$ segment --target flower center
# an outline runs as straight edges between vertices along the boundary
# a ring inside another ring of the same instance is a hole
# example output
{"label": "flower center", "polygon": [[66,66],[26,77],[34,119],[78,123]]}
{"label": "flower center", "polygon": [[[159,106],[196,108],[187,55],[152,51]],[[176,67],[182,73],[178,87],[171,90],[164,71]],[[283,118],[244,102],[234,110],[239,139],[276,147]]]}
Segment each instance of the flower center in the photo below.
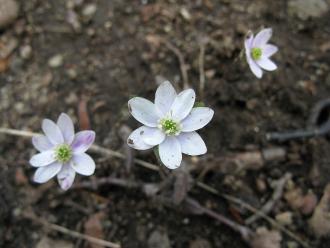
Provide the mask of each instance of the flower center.
{"label": "flower center", "polygon": [[181,125],[180,123],[175,121],[171,119],[163,119],[158,123],[160,124],[159,127],[161,129],[168,135],[178,135],[181,131]]}
{"label": "flower center", "polygon": [[252,48],[251,53],[253,59],[255,60],[259,60],[261,58],[262,54],[262,49],[260,48]]}
{"label": "flower center", "polygon": [[64,163],[68,162],[71,159],[72,155],[72,150],[70,146],[66,144],[62,144],[57,147],[55,151],[56,160],[59,162]]}

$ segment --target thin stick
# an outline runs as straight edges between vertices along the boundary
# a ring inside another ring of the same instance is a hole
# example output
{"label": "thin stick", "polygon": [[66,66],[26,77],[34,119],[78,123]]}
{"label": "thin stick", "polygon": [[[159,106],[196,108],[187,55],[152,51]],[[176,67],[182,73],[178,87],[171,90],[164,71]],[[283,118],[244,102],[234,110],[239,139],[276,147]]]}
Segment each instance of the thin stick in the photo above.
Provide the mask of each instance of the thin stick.
{"label": "thin stick", "polygon": [[180,67],[181,72],[183,81],[183,89],[185,89],[189,88],[188,77],[187,69],[184,57],[178,48],[177,48],[171,44],[171,43],[164,39],[161,39],[161,40],[169,50],[173,52],[177,57],[179,61]]}
{"label": "thin stick", "polygon": [[49,222],[44,219],[41,218],[36,216],[32,213],[26,213],[25,212],[24,217],[29,219],[35,222],[40,224],[46,228],[65,234],[75,238],[82,239],[95,244],[106,247],[113,248],[121,248],[121,245],[94,237],[92,236],[73,231],[65,227],[55,224]]}
{"label": "thin stick", "polygon": [[201,42],[200,48],[199,59],[199,70],[200,78],[199,93],[202,100],[204,96],[205,82],[205,75],[204,66],[205,50],[205,46],[204,42]]}
{"label": "thin stick", "polygon": [[222,194],[216,189],[202,182],[197,182],[197,186],[213,194],[221,197],[233,203],[237,204],[253,213],[258,213],[261,217],[267,221],[272,225],[282,231],[294,240],[295,240],[299,243],[304,247],[306,248],[310,248],[310,245],[295,234],[286,228],[282,225],[281,225],[276,221],[262,212],[260,210],[245,202],[244,202],[240,199],[227,194]]}
{"label": "thin stick", "polygon": [[260,210],[260,211],[256,213],[247,219],[245,222],[246,223],[250,225],[251,224],[260,218],[261,216],[259,213],[261,212],[266,215],[267,214],[271,211],[275,204],[282,196],[284,188],[287,182],[291,177],[291,175],[290,173],[286,173],[282,178],[278,180],[277,184],[272,196]]}

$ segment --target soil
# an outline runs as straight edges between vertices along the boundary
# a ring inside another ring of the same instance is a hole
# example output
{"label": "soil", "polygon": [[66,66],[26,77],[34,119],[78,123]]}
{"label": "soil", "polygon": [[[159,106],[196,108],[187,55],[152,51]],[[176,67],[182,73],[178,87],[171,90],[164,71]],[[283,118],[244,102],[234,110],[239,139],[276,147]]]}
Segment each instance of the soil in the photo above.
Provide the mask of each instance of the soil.
{"label": "soil", "polygon": [[[39,132],[42,118],[56,119],[61,112],[66,112],[75,120],[77,130],[89,124],[81,118],[86,103],[91,128],[97,132],[96,143],[112,150],[127,151],[119,131],[124,124],[133,129],[139,125],[128,113],[127,102],[133,95],[152,99],[158,83],[165,79],[171,80],[178,90],[182,88],[183,80],[177,55],[164,43],[168,42],[178,49],[184,58],[187,70],[189,87],[195,88],[199,99],[216,111],[211,123],[200,132],[208,147],[208,154],[198,158],[185,157],[185,167],[193,166],[192,175],[195,179],[205,167],[210,168],[202,178],[204,182],[220,191],[240,198],[259,209],[273,194],[271,183],[287,172],[292,174],[291,183],[304,193],[313,192],[320,200],[326,185],[330,180],[330,143],[326,136],[282,142],[270,141],[265,138],[267,132],[301,129],[306,127],[312,107],[319,101],[328,97],[330,92],[330,23],[329,12],[305,21],[288,13],[287,1],[199,0],[194,1],[102,0],[94,1],[20,0],[20,16],[9,26],[1,31],[0,36],[14,38],[17,42],[16,48],[5,61],[8,65],[0,75],[0,127]],[[102,229],[104,239],[120,243],[124,247],[150,247],[150,235],[157,230],[169,239],[171,247],[249,247],[234,230],[206,216],[195,215],[180,208],[170,208],[136,190],[107,185],[94,189],[72,189],[64,193],[54,181],[42,186],[32,182],[34,170],[27,162],[35,152],[29,139],[0,134],[0,247],[36,247],[41,238],[47,235],[56,240],[65,240],[77,247],[88,247],[89,243],[55,232],[50,232],[19,214],[29,209],[51,222],[84,233],[84,225],[92,214],[103,212]],[[280,48],[274,58],[279,69],[265,74],[261,80],[256,79],[240,56],[245,36],[250,29],[256,32],[263,27],[273,27],[272,43]],[[223,173],[221,157],[242,152],[256,151],[279,146],[289,153],[284,160],[267,162],[261,169]],[[93,153],[97,166],[96,174],[89,178],[77,176],[76,183],[93,180],[111,175],[147,182],[158,182],[162,180],[158,173],[134,165],[129,174],[125,173],[125,162],[115,158],[108,159]],[[311,213],[305,215],[295,208],[282,196],[268,215],[272,217],[289,210],[293,215],[293,221],[287,227],[313,247],[330,247],[330,238],[318,238],[307,228]],[[189,193],[201,203],[236,221],[249,217],[252,213],[194,186]],[[199,55],[202,44],[205,44],[205,69],[206,85],[204,92],[198,92],[200,81]],[[134,152],[135,157],[157,164],[153,152]],[[273,227],[260,218],[250,226],[254,230],[260,226]],[[293,240],[283,232],[281,247],[287,247]],[[203,240],[204,246],[194,246],[197,240]],[[49,60],[60,58],[54,65]],[[259,182],[266,186],[261,191]],[[94,12],[88,6],[97,7]]]}

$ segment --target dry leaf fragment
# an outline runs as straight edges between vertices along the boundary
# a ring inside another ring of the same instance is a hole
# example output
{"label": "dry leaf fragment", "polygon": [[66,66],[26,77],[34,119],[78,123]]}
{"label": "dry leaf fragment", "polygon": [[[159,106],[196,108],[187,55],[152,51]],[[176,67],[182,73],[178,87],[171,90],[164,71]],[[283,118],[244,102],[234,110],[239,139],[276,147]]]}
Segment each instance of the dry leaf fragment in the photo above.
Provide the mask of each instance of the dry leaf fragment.
{"label": "dry leaf fragment", "polygon": [[322,198],[320,202],[315,209],[314,213],[309,222],[309,225],[311,229],[317,237],[327,236],[330,235],[330,184],[328,184],[325,189]]}
{"label": "dry leaf fragment", "polygon": [[[104,239],[104,235],[102,223],[101,223],[104,218],[105,218],[105,214],[102,212],[91,215],[89,218],[85,223],[84,226],[85,231],[83,232],[87,235],[101,239]],[[94,243],[90,243],[89,247],[92,248],[104,248],[104,246],[101,246]]]}

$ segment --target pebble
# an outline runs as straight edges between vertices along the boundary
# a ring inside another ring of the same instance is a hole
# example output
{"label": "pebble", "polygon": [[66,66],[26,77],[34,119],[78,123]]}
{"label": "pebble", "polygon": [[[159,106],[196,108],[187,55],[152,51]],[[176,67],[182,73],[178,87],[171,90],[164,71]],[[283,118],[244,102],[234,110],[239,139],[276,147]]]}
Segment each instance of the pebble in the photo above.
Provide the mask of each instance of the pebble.
{"label": "pebble", "polygon": [[82,11],[83,16],[89,19],[91,19],[94,15],[96,13],[97,7],[95,4],[89,4],[85,6]]}
{"label": "pebble", "polygon": [[297,17],[302,20],[308,20],[309,18],[313,18],[320,17],[324,14],[329,10],[329,7],[325,0],[290,0],[288,3],[288,11],[289,15]]}
{"label": "pebble", "polygon": [[284,225],[291,225],[292,223],[292,217],[293,217],[291,212],[287,211],[288,212],[279,213],[281,214],[276,215],[275,219],[281,224]]}
{"label": "pebble", "polygon": [[157,230],[153,231],[148,239],[147,244],[148,242],[148,248],[171,248],[170,241],[167,232],[164,230]]}
{"label": "pebble", "polygon": [[63,63],[63,55],[59,54],[58,54],[54,56],[49,59],[48,64],[51,68],[55,68],[60,67]]}
{"label": "pebble", "polygon": [[20,55],[23,59],[27,59],[31,58],[32,52],[32,47],[29,45],[25,45],[21,47],[19,53],[20,51]]}
{"label": "pebble", "polygon": [[12,0],[0,0],[0,29],[5,27],[9,25],[17,18],[19,10],[19,7],[16,1]]}

